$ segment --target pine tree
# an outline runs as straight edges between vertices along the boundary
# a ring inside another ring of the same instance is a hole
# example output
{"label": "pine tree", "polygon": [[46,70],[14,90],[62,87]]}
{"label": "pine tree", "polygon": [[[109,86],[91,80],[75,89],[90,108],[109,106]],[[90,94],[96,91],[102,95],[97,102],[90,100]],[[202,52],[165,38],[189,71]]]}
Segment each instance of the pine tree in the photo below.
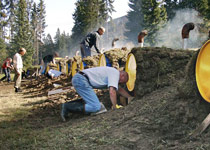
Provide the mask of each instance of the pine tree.
{"label": "pine tree", "polygon": [[115,2],[112,0],[78,0],[76,3],[76,9],[73,15],[73,18],[75,22],[74,28],[73,26],[72,31],[72,37],[71,37],[74,44],[78,45],[81,40],[88,32],[92,32],[94,30],[98,27],[102,25],[106,22],[109,17],[110,13],[113,11],[113,7],[112,3]]}
{"label": "pine tree", "polygon": [[142,29],[143,16],[141,6],[142,8],[142,0],[129,0],[129,6],[131,10],[129,11],[127,15],[128,21],[126,24],[126,26],[127,32],[126,30],[125,35],[129,41],[133,41],[133,43],[137,43],[137,37],[139,33]]}
{"label": "pine tree", "polygon": [[67,42],[67,38],[65,32],[61,34],[59,41],[59,47],[58,45],[59,49],[59,52],[60,56],[64,57],[64,56],[68,55]]}
{"label": "pine tree", "polygon": [[39,63],[39,48],[38,33],[38,19],[36,3],[34,3],[33,6],[31,16],[31,22],[32,34],[32,38],[33,46],[35,50],[34,53],[35,51],[34,55],[35,63],[37,66]]}
{"label": "pine tree", "polygon": [[18,50],[20,47],[24,47],[27,51],[27,53],[24,57],[24,63],[26,67],[31,66],[33,61],[32,58],[33,54],[33,50],[31,36],[31,32],[29,22],[29,17],[27,13],[27,5],[25,0],[20,0],[18,6],[17,10],[16,23],[15,21],[16,25],[15,31],[14,38],[12,41],[12,46],[13,54],[18,51]]}
{"label": "pine tree", "polygon": [[210,20],[210,0],[208,0],[208,4],[207,15],[207,19]]}
{"label": "pine tree", "polygon": [[44,44],[42,50],[43,48],[42,52],[42,56],[47,56],[45,55],[53,54],[55,51],[55,44],[54,46],[53,40],[50,34],[48,34],[47,37],[46,36],[43,40]]}
{"label": "pine tree", "polygon": [[17,6],[17,2],[18,4],[17,0],[7,0],[7,9],[8,21],[9,37],[8,36],[9,41],[14,38],[15,24],[15,14],[17,10],[16,8]]}
{"label": "pine tree", "polygon": [[168,18],[168,20],[173,18],[175,16],[175,12],[178,8],[178,6],[179,0],[165,0],[165,5],[163,6],[165,6]]}
{"label": "pine tree", "polygon": [[8,56],[6,48],[6,45],[3,39],[1,37],[0,40],[0,53],[1,51],[0,56],[0,67],[3,63],[3,61],[7,58],[5,57],[9,57]]}
{"label": "pine tree", "polygon": [[142,0],[142,13],[144,14],[142,26],[144,26],[142,27],[148,30],[148,35],[145,41],[146,44],[147,42],[150,46],[154,46],[156,41],[155,40],[156,34],[159,29],[163,27],[167,19],[167,15],[162,1],[160,2],[155,1],[157,0]]}
{"label": "pine tree", "polygon": [[45,19],[46,15],[45,5],[43,0],[40,0],[40,4],[39,2],[37,9],[38,15],[38,26],[37,31],[38,35],[37,37],[39,42],[37,50],[37,55],[40,54],[41,59],[42,57],[42,51],[41,53],[39,52],[43,50],[42,46],[41,46],[43,42],[42,41],[43,37],[44,39],[45,33],[45,31],[44,33],[46,27],[47,27]]}
{"label": "pine tree", "polygon": [[181,2],[180,0],[179,7],[180,8],[191,8],[196,10],[204,17],[206,17],[208,14],[209,4],[209,0],[182,0]]}
{"label": "pine tree", "polygon": [[202,27],[202,31],[207,32],[208,32],[210,25],[210,0],[181,0],[179,4],[179,8],[181,9],[186,8],[190,8],[194,9],[199,12],[199,15],[204,18],[204,23],[201,25],[199,25],[200,30]]}
{"label": "pine tree", "polygon": [[0,38],[5,39],[6,32],[5,28],[7,24],[7,19],[6,21],[7,17],[5,6],[6,8],[6,2],[2,0],[0,2]]}
{"label": "pine tree", "polygon": [[60,41],[61,35],[60,30],[58,27],[56,34],[54,38],[54,45],[56,52],[58,52],[59,54],[60,46]]}

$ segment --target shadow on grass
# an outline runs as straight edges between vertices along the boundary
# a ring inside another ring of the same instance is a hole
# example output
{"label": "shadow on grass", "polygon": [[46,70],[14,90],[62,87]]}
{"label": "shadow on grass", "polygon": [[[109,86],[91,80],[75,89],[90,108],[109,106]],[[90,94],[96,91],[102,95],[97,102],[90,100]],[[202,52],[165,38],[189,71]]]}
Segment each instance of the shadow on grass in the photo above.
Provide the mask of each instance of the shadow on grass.
{"label": "shadow on grass", "polygon": [[71,124],[79,121],[79,123],[84,116],[85,115],[75,114],[70,116],[72,120],[65,123],[62,122],[60,116],[60,107],[59,105],[55,105],[52,107],[45,107],[47,108],[40,107],[32,109],[7,109],[4,115],[0,115],[0,118],[2,118],[5,120],[0,121],[0,149],[37,149],[37,142],[41,143],[43,144],[38,146],[38,147],[47,146],[47,143],[52,134],[55,134],[55,132],[59,132],[60,129],[70,125]]}

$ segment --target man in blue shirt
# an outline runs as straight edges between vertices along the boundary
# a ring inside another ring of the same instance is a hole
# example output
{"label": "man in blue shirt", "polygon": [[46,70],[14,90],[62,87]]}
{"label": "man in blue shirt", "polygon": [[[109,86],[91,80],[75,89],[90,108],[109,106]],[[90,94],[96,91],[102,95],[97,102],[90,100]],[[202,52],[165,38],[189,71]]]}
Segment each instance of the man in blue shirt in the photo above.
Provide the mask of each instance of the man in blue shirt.
{"label": "man in blue shirt", "polygon": [[98,46],[98,42],[100,38],[100,36],[104,34],[105,30],[105,28],[103,27],[101,27],[97,29],[99,30],[92,33],[89,33],[83,40],[80,44],[80,46],[82,58],[89,56],[91,56],[91,50],[92,46],[94,46],[96,51],[98,52],[96,53],[100,53]]}
{"label": "man in blue shirt", "polygon": [[96,68],[91,68],[83,70],[82,72],[78,72],[72,79],[72,83],[77,92],[82,98],[82,100],[77,100],[62,104],[62,107],[61,116],[64,122],[68,112],[83,112],[87,114],[99,112],[104,106],[100,103],[98,98],[96,94],[93,89],[100,89],[109,88],[109,92],[112,105],[112,108],[115,109],[117,104],[117,92],[124,97],[128,98],[132,97],[122,88],[117,86],[121,83],[125,83],[127,82],[129,77],[128,76],[127,72],[123,71],[119,71],[116,69],[112,67],[94,67]]}

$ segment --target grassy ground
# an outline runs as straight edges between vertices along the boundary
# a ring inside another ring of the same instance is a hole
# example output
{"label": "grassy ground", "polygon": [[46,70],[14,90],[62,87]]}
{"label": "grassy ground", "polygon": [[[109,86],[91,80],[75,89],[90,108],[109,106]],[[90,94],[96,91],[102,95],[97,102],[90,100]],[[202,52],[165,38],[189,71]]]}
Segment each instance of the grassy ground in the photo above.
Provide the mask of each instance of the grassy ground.
{"label": "grassy ground", "polygon": [[[14,73],[11,73],[11,78],[13,81],[14,75]],[[4,74],[0,74],[0,79],[5,76]]]}
{"label": "grassy ground", "polygon": [[[77,95],[73,89],[66,94],[60,94],[56,97],[47,97],[47,92],[53,88],[52,84],[45,78],[23,81],[22,93],[14,93],[13,83],[4,82],[0,84],[0,150],[22,150],[26,149],[35,150],[116,150],[200,150],[206,150],[210,149],[209,138],[208,130],[201,136],[196,139],[187,138],[196,127],[195,125],[200,123],[206,114],[198,114],[203,116],[201,120],[186,118],[186,113],[190,112],[189,108],[194,108],[193,105],[188,106],[187,101],[177,96],[177,87],[174,85],[161,88],[139,99],[135,99],[127,106],[117,110],[110,110],[110,103],[108,91],[100,92],[99,98],[107,108],[109,112],[95,116],[90,116],[78,114],[70,114],[69,118],[66,122],[62,122],[60,118],[60,109],[61,103],[65,102],[67,94],[70,99],[77,97]],[[59,81],[61,85],[68,83],[68,79],[63,82]]]}
{"label": "grassy ground", "polygon": [[[23,93],[15,93],[13,87],[13,83],[9,84],[5,82],[0,84],[0,145],[0,149],[52,149],[96,149],[100,145],[112,143],[118,139],[113,140],[105,136],[100,136],[100,132],[107,128],[107,131],[110,127],[106,121],[102,121],[98,123],[99,127],[92,128],[92,125],[95,125],[95,122],[92,122],[93,117],[87,117],[87,118],[82,115],[75,115],[71,117],[75,120],[64,123],[60,120],[60,105],[55,105],[56,109],[49,109],[44,107],[40,107],[40,104],[44,103],[48,103],[50,106],[50,100],[45,96],[36,96],[30,91],[24,89]],[[103,116],[101,116],[101,120],[103,120]],[[88,135],[87,137],[84,135]]]}

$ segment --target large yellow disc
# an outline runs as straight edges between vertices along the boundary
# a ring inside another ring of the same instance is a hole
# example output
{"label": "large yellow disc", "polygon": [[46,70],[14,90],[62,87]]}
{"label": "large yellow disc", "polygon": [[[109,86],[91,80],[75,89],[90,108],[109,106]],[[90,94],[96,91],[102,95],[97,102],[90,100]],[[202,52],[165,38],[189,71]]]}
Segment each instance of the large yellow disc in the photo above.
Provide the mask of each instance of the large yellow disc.
{"label": "large yellow disc", "polygon": [[84,65],[82,61],[81,60],[80,66],[80,70],[84,70]]}
{"label": "large yellow disc", "polygon": [[128,74],[129,75],[129,79],[127,83],[126,84],[129,91],[132,91],[133,90],[135,86],[136,76],[136,68],[137,68],[135,56],[133,54],[129,54],[127,58],[125,69],[125,70]]}
{"label": "large yellow disc", "polygon": [[60,71],[60,66],[61,65],[57,64],[57,70]]}
{"label": "large yellow disc", "polygon": [[198,88],[199,91],[202,97],[208,102],[210,102],[210,40],[203,45],[198,55],[196,63],[196,81]]}
{"label": "large yellow disc", "polygon": [[101,54],[99,58],[99,66],[106,66],[106,60],[104,54]]}
{"label": "large yellow disc", "polygon": [[57,60],[64,59],[61,57],[56,57],[53,59]]}
{"label": "large yellow disc", "polygon": [[68,75],[69,71],[69,66],[67,62],[66,64],[66,75]]}
{"label": "large yellow disc", "polygon": [[72,66],[72,78],[77,72],[77,62],[75,61],[73,61]]}
{"label": "large yellow disc", "polygon": [[48,73],[49,69],[50,69],[49,64],[48,64],[46,68],[45,74],[46,73]]}

